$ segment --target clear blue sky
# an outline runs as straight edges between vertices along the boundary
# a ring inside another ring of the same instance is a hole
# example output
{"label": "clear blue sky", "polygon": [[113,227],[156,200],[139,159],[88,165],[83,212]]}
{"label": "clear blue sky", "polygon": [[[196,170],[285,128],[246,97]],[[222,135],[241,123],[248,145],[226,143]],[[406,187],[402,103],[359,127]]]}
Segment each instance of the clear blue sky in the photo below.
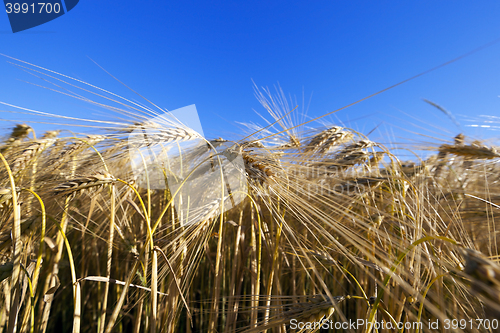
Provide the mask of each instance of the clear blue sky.
{"label": "clear blue sky", "polygon": [[[262,121],[252,110],[263,111],[253,95],[252,80],[259,86],[272,86],[279,82],[285,93],[295,95],[301,105],[303,93],[307,104],[312,94],[308,117],[319,116],[456,57],[500,37],[500,1],[423,1],[305,1],[301,3],[286,1],[81,1],[73,10],[57,19],[24,32],[12,34],[6,14],[0,13],[0,52],[89,82],[130,97],[136,98],[91,62],[91,58],[132,88],[160,106],[171,110],[196,103],[205,134],[209,137],[226,136],[239,131],[236,121]],[[497,136],[499,132],[467,127],[468,124],[486,124],[480,115],[500,116],[500,42],[468,57],[322,120],[326,124],[343,122],[347,126],[367,132],[380,125],[371,137],[379,141],[396,142],[401,137],[413,137],[407,130],[421,132],[420,127],[436,126],[434,133],[424,132],[442,139],[451,138],[460,131],[445,115],[421,100],[426,98],[444,107],[455,115],[468,135],[478,138]],[[88,117],[93,111],[84,103],[27,84],[19,80],[38,81],[12,65],[3,56],[0,60],[0,101],[60,114]],[[8,129],[14,123],[0,122],[0,128]],[[0,118],[22,117],[0,112]],[[463,117],[474,117],[473,123]],[[41,124],[34,128],[46,129]]]}

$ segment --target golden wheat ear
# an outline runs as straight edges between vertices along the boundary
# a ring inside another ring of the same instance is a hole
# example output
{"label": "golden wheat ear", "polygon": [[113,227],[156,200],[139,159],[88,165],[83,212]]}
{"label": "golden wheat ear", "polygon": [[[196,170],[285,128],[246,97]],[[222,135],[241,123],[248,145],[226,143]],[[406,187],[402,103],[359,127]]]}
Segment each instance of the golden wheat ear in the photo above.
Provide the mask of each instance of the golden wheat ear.
{"label": "golden wheat ear", "polygon": [[108,184],[113,184],[117,181],[111,174],[104,172],[88,176],[75,178],[61,184],[57,186],[54,190],[54,194],[59,195],[70,196],[74,196],[80,192],[85,190],[90,191],[99,189]]}

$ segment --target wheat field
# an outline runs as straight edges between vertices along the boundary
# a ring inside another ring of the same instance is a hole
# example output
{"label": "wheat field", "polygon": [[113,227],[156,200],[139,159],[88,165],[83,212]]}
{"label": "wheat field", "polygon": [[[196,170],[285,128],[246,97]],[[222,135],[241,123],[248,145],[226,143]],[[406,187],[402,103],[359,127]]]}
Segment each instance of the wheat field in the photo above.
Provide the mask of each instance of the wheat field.
{"label": "wheat field", "polygon": [[[252,127],[237,140],[206,139],[179,121],[153,121],[163,111],[139,104],[78,80],[22,62],[25,69],[55,82],[52,89],[106,109],[116,115],[116,121],[85,120],[51,114],[52,123],[61,123],[60,129],[37,134],[35,125],[19,124],[3,137],[0,150],[0,332],[462,332],[499,332],[500,308],[499,226],[500,192],[500,150],[458,133],[447,142],[427,145],[428,157],[404,161],[397,157],[402,147],[388,148],[358,132],[337,124],[297,123],[294,106],[287,103],[284,95],[258,91],[257,97],[273,119],[268,127]],[[155,149],[158,163],[142,158],[135,162],[130,151],[147,152]],[[64,121],[79,122],[88,133],[72,134],[64,130]],[[147,135],[130,138],[136,130]]]}

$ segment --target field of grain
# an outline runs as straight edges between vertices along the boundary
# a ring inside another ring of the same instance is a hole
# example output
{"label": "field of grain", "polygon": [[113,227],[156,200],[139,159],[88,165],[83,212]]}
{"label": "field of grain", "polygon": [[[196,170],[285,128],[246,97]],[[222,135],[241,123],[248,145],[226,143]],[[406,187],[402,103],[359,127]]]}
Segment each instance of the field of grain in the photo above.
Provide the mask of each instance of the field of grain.
{"label": "field of grain", "polygon": [[[401,148],[389,149],[358,132],[342,126],[294,123],[294,109],[279,95],[257,94],[275,123],[230,142],[220,138],[206,139],[179,122],[150,120],[161,113],[74,80],[41,71],[56,78],[58,84],[89,89],[96,99],[105,97],[107,109],[119,115],[119,121],[96,123],[102,130],[98,133],[89,125],[89,135],[57,131],[37,133],[35,125],[19,124],[3,137],[0,152],[0,332],[345,332],[444,332],[452,329],[463,332],[499,332],[500,322],[499,214],[500,202],[500,150],[457,133],[446,142],[428,146],[429,158],[404,161],[398,158]],[[153,167],[143,155],[144,170],[138,175],[130,150],[147,151],[154,149],[167,155]],[[146,130],[148,135],[131,138],[131,133]],[[104,103],[80,98],[101,107]]]}

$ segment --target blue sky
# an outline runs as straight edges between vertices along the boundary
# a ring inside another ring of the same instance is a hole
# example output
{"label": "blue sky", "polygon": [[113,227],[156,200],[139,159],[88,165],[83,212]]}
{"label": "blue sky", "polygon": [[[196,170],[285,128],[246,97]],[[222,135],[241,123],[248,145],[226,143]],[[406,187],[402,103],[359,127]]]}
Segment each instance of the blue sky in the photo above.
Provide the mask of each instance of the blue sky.
{"label": "blue sky", "polygon": [[[252,80],[259,86],[274,87],[278,82],[285,93],[296,97],[302,113],[302,95],[308,108],[307,120],[334,110],[463,54],[500,37],[500,2],[496,1],[310,1],[301,3],[285,1],[90,1],[82,0],[73,10],[55,20],[29,30],[12,34],[6,13],[0,15],[0,52],[89,82],[131,98],[138,98],[111,78],[92,62],[90,58],[142,95],[160,106],[171,110],[196,103],[206,137],[226,137],[241,131],[236,122],[263,122],[253,110],[264,111],[254,97]],[[472,124],[486,125],[481,115],[500,116],[500,42],[465,58],[322,120],[321,124],[342,124],[367,133],[378,127],[369,137],[382,142],[400,142],[404,137],[422,142],[450,139],[461,131],[474,138],[481,139],[497,136],[500,132],[465,126]],[[0,60],[0,101],[59,114],[89,117],[96,110],[82,102],[27,84],[21,80],[41,83],[9,63],[3,56]],[[454,113],[461,125],[461,130],[444,114],[422,101],[424,97]],[[21,115],[0,113],[2,119],[21,119]],[[0,127],[6,130],[15,123],[3,121]],[[413,131],[436,138],[416,137]],[[44,130],[49,126],[39,124],[34,129]]]}

